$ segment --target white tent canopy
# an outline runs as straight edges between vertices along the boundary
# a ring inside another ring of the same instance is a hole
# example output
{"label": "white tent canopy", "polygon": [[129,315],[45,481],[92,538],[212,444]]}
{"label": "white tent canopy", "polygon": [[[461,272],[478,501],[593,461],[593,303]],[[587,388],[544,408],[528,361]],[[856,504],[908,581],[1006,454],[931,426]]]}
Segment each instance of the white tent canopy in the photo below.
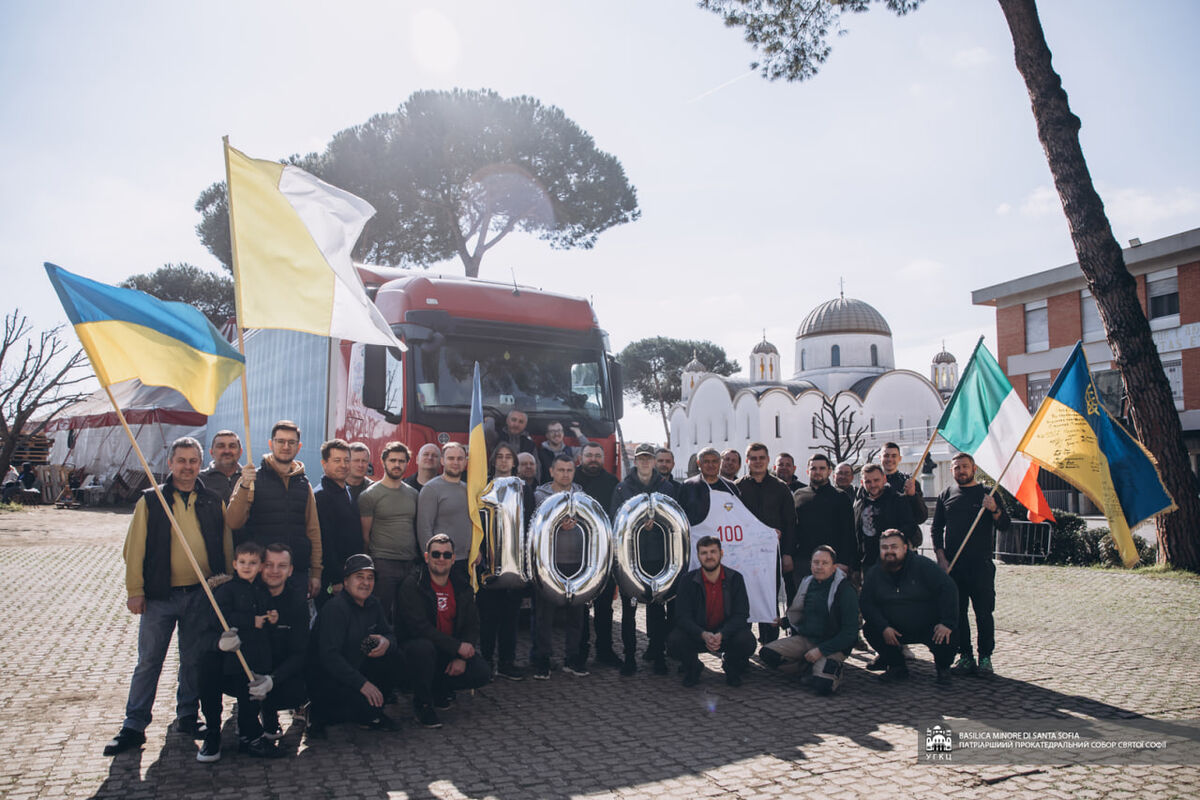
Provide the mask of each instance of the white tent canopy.
{"label": "white tent canopy", "polygon": [[[53,439],[49,460],[51,464],[64,464],[97,476],[106,487],[119,474],[127,484],[145,485],[144,472],[105,392],[101,389],[63,411],[48,427],[46,434]],[[165,476],[168,450],[174,440],[183,436],[203,437],[207,417],[195,411],[179,393],[169,388],[146,386],[135,379],[113,385],[112,391],[152,470],[159,476]]]}

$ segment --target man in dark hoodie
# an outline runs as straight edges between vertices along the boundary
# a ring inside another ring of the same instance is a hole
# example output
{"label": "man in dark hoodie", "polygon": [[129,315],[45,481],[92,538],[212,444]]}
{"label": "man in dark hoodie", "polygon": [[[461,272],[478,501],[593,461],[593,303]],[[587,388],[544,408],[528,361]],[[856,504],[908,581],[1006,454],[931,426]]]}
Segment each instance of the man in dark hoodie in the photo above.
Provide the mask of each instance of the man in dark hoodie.
{"label": "man in dark hoodie", "polygon": [[[236,547],[233,576],[217,576],[210,582],[216,584],[213,595],[230,630],[223,631],[215,613],[210,611],[206,651],[200,662],[201,705],[207,728],[197,760],[203,763],[213,763],[221,758],[222,693],[236,697],[238,706],[239,751],[255,757],[273,758],[282,755],[274,741],[264,736],[260,718],[261,699],[270,688],[269,681],[256,676],[269,674],[271,666],[271,646],[265,627],[272,616],[267,609],[267,590],[257,582],[265,552],[262,546],[250,540]],[[256,682],[252,685],[237,655],[239,651],[256,677]]]}
{"label": "man in dark hoodie", "polygon": [[384,711],[385,698],[398,684],[405,670],[405,662],[392,628],[386,618],[381,604],[373,595],[375,572],[373,560],[366,554],[355,554],[347,560],[343,569],[343,590],[325,605],[317,616],[310,638],[307,681],[312,699],[308,735],[321,737],[327,724],[343,721],[353,721],[372,730],[396,730],[396,724]]}
{"label": "man in dark hoodie", "polygon": [[[319,486],[313,491],[321,533],[323,560],[331,564],[344,563],[346,559],[362,550],[361,524],[357,506],[347,483],[351,467],[352,452],[348,443],[341,439],[332,439],[323,443],[320,450],[323,475]],[[342,590],[340,575],[333,569],[323,574],[322,589],[315,599],[318,609],[333,595]]]}
{"label": "man in dark hoodie", "polygon": [[795,579],[797,583],[809,574],[810,554],[821,545],[827,545],[840,556],[837,565],[848,576],[859,569],[860,562],[855,534],[853,504],[849,497],[830,485],[832,466],[830,459],[821,452],[810,457],[808,464],[809,484],[794,494],[797,518],[795,543],[792,552],[795,563]]}
{"label": "man in dark hoodie", "polygon": [[800,582],[794,599],[788,609],[786,618],[792,634],[767,645],[759,652],[764,663],[771,667],[777,667],[784,661],[800,661],[804,670],[811,669],[812,685],[817,694],[830,695],[837,689],[842,677],[842,663],[850,652],[857,638],[859,605],[856,592],[844,572],[836,567],[838,556],[835,550],[827,545],[818,545],[812,553],[806,575]]}
{"label": "man in dark hoodie", "polygon": [[298,709],[306,705],[308,693],[304,678],[308,647],[310,620],[308,606],[302,592],[287,584],[292,572],[292,553],[286,545],[275,543],[267,546],[260,580],[267,591],[265,605],[268,615],[266,630],[271,652],[270,684],[262,701],[262,728],[267,739],[276,740],[283,736],[277,713],[283,709]]}
{"label": "man in dark hoodie", "polygon": [[451,569],[455,560],[454,545],[449,536],[439,533],[430,538],[425,547],[425,567],[407,578],[402,585],[398,605],[398,613],[406,639],[402,644],[410,670],[414,712],[419,723],[428,728],[441,727],[436,710],[447,710],[452,704],[456,690],[471,690],[487,684],[491,676],[490,666],[477,651],[480,627],[474,592],[468,580]]}
{"label": "man in dark hoodie", "polygon": [[952,579],[933,561],[908,549],[906,536],[895,528],[883,532],[880,537],[880,560],[866,572],[860,600],[866,638],[878,654],[886,670],[882,678],[888,681],[905,680],[909,673],[901,649],[902,645],[925,644],[934,655],[938,686],[948,686],[951,681],[950,667],[957,645],[955,629],[958,623],[958,591]]}
{"label": "man in dark hoodie", "polygon": [[[575,473],[575,482],[604,508],[608,508],[619,480],[603,468],[604,450],[602,445],[590,442],[582,447],[580,464]],[[613,595],[616,588],[615,577],[610,570],[609,579],[593,603],[594,625],[596,640],[596,663],[612,666],[621,666],[621,661],[614,652],[612,642],[613,610]],[[588,643],[586,623],[580,646],[586,648]]]}
{"label": "man in dark hoodie", "polygon": [[[204,731],[198,720],[198,667],[208,604],[197,577],[153,489],[145,491],[135,506],[125,542],[127,609],[140,617],[138,633],[138,661],[131,679],[124,724],[115,738],[104,748],[104,755],[112,756],[144,744],[161,670],[172,637],[178,625],[180,658],[177,697],[177,728],[182,732],[199,739]],[[185,436],[172,443],[168,457],[169,478],[160,488],[205,578],[224,571],[233,561],[232,534],[223,521],[223,506],[219,497],[205,488],[197,477],[202,467],[202,448],[196,439]]]}
{"label": "man in dark hoodie", "polygon": [[[609,502],[610,517],[615,520],[620,509],[628,500],[643,494],[658,493],[677,500],[678,485],[664,476],[656,467],[657,450],[650,444],[641,444],[635,449],[634,464],[636,468],[617,485]],[[653,662],[654,674],[667,675],[665,659],[666,640],[673,601],[667,603],[653,603],[646,605],[646,626],[649,641],[644,658]],[[620,668],[623,677],[636,673],[636,604],[622,593],[621,597],[622,607],[621,632],[624,658]],[[654,525],[642,531],[639,537],[639,559],[643,568],[650,574],[658,574],[665,565],[665,533]],[[602,645],[599,620],[601,603],[596,602],[598,650]],[[611,649],[611,614],[610,610],[608,643]]]}
{"label": "man in dark hoodie", "polygon": [[879,560],[880,535],[884,530],[897,529],[907,533],[913,524],[909,505],[888,485],[883,468],[877,464],[867,464],[861,472],[862,488],[854,504],[854,519],[862,570],[864,573]]}

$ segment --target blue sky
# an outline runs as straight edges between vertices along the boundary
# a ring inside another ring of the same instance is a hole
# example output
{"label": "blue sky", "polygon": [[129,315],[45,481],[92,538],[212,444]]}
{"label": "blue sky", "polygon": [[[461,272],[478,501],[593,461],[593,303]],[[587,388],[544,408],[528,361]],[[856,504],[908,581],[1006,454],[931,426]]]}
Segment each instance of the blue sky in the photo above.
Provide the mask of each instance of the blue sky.
{"label": "blue sky", "polygon": [[[0,9],[0,149],[7,157],[0,212],[3,274],[30,276],[15,284],[15,302],[39,327],[66,321],[39,266],[45,259],[106,282],[180,261],[217,268],[194,235],[196,195],[223,174],[221,135],[252,156],[274,158],[321,149],[335,132],[400,105],[415,89],[464,87],[530,95],[561,108],[622,162],[639,195],[643,219],[606,232],[591,251],[554,251],[532,238],[511,237],[484,257],[482,275],[590,297],[616,348],[649,334],[712,339],[743,363],[764,329],[791,369],[795,329],[810,308],[836,295],[843,277],[847,294],[876,305],[893,327],[898,365],[924,372],[943,341],[963,360],[980,333],[994,342],[994,313],[970,305],[970,290],[1075,260],[1001,12],[994,1],[934,0],[904,19],[879,9],[850,18],[821,74],[805,84],[770,83],[748,71],[755,54],[717,17],[684,0],[460,2],[216,2],[5,3]],[[1197,157],[1200,4],[1185,0],[1043,0],[1041,14],[1050,48],[1082,128],[1083,149],[1119,240],[1157,238],[1200,225],[1200,161]],[[629,439],[662,437],[658,418],[632,407],[625,423]],[[456,261],[434,269],[461,275]]]}

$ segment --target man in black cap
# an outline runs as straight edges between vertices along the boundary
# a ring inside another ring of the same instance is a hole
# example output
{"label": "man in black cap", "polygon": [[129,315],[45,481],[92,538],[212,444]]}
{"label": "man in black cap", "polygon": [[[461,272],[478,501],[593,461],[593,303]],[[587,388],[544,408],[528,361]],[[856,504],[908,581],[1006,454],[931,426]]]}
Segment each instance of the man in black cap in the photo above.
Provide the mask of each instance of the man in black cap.
{"label": "man in black cap", "polygon": [[309,677],[312,713],[309,735],[322,735],[326,724],[344,721],[353,721],[374,730],[395,730],[396,724],[384,711],[385,699],[398,684],[406,666],[392,628],[379,601],[373,595],[375,580],[375,567],[370,555],[356,554],[346,560],[343,570],[343,590],[324,605],[316,619],[310,640]]}

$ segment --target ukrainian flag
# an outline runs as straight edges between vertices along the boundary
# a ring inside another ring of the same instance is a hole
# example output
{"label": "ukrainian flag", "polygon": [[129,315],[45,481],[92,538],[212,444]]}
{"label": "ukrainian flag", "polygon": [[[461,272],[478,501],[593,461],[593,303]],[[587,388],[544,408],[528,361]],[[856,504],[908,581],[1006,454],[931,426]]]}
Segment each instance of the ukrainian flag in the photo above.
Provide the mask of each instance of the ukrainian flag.
{"label": "ukrainian flag", "polygon": [[481,552],[484,535],[481,517],[482,504],[480,498],[486,488],[488,481],[487,473],[488,469],[486,443],[483,426],[482,400],[479,364],[475,361],[473,379],[473,389],[469,428],[467,482],[469,509],[473,528],[468,560],[470,577],[473,588],[478,589],[475,563]]}
{"label": "ukrainian flag", "polygon": [[169,387],[179,391],[198,412],[211,416],[222,392],[244,370],[244,357],[228,343],[200,311],[184,303],[163,301],[139,291],[110,286],[76,275],[50,263],[44,263],[48,275],[101,383],[105,386],[135,378],[147,385]]}
{"label": "ukrainian flag", "polygon": [[1082,344],[1077,343],[1017,448],[1083,492],[1107,517],[1111,535],[1127,567],[1135,565],[1139,558],[1129,530],[1147,519],[1175,509],[1175,504],[1162,482],[1151,454],[1117,422],[1111,418],[1099,398],[1091,378]]}

